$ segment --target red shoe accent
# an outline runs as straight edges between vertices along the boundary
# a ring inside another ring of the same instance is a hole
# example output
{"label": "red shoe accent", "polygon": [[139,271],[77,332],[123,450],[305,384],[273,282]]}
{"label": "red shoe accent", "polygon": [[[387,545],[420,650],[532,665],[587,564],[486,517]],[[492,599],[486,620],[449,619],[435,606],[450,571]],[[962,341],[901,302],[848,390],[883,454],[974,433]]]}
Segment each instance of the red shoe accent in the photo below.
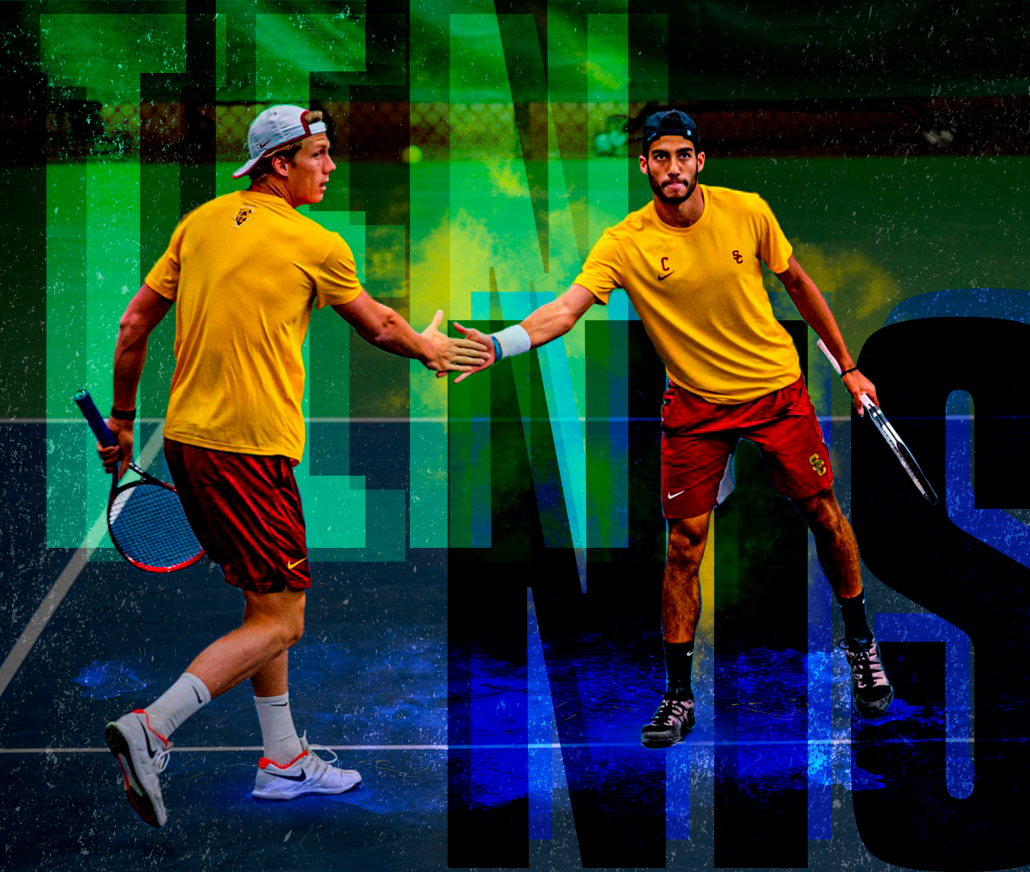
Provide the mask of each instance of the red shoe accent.
{"label": "red shoe accent", "polygon": [[167,749],[169,744],[169,740],[156,731],[151,727],[148,713],[143,709],[136,709],[132,711],[134,713],[143,715],[145,720],[147,729],[164,743]]}
{"label": "red shoe accent", "polygon": [[269,758],[261,757],[258,764],[260,769],[265,769],[269,766],[274,766],[275,768],[284,769],[289,768],[304,757],[309,753],[306,749],[288,763],[283,765],[278,764]]}

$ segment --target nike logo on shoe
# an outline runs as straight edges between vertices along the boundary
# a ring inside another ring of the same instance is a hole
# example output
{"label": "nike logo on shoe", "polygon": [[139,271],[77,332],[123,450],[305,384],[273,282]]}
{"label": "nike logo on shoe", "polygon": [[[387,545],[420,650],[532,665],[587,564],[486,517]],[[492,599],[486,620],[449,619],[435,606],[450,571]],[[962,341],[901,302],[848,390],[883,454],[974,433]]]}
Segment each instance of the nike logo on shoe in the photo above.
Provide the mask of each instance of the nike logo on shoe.
{"label": "nike logo on shoe", "polygon": [[288,775],[272,771],[270,767],[264,770],[267,774],[275,776],[275,777],[297,782],[302,782],[306,780],[306,772],[302,770],[299,775]]}
{"label": "nike logo on shoe", "polygon": [[156,758],[157,752],[151,744],[149,737],[149,730],[145,725],[143,730],[147,748],[148,755],[152,759]]}

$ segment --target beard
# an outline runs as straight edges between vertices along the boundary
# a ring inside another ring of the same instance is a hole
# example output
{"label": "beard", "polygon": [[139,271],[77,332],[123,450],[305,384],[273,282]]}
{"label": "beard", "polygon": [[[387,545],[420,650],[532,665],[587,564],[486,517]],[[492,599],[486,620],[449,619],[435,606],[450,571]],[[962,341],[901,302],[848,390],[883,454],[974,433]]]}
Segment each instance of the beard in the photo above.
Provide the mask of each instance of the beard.
{"label": "beard", "polygon": [[651,187],[654,194],[660,201],[668,205],[677,206],[685,202],[690,198],[697,186],[697,181],[696,177],[689,182],[683,182],[686,186],[686,193],[681,196],[672,196],[666,193],[665,191],[649,171],[648,176]]}

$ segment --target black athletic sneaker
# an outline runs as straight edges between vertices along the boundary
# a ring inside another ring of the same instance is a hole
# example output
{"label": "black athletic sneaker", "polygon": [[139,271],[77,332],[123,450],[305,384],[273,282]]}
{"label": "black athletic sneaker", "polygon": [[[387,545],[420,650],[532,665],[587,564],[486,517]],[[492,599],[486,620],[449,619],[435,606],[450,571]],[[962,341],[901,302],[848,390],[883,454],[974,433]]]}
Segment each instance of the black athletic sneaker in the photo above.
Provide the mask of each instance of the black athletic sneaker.
{"label": "black athletic sneaker", "polygon": [[665,695],[652,720],[641,728],[641,741],[644,747],[653,748],[667,747],[679,742],[695,725],[694,701],[690,699],[680,699]]}
{"label": "black athletic sneaker", "polygon": [[846,638],[838,645],[844,650],[852,675],[852,694],[855,708],[862,717],[875,718],[885,714],[893,698],[893,690],[883,668],[875,639],[864,639]]}

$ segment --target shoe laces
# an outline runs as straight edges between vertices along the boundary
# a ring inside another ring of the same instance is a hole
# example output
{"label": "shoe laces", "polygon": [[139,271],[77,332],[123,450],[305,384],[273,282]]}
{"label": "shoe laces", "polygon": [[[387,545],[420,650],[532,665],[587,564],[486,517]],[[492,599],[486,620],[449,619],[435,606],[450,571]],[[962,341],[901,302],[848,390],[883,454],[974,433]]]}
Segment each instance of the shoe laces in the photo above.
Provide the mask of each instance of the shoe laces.
{"label": "shoe laces", "polygon": [[[308,765],[320,773],[328,769],[334,768],[332,765],[338,761],[338,755],[331,749],[323,745],[311,745],[307,742],[306,731],[300,738],[301,745],[307,756],[303,759],[311,761]],[[332,756],[327,759],[322,757],[315,753],[317,750]]]}
{"label": "shoe laces", "polygon": [[857,640],[843,639],[839,645],[847,654],[853,677],[859,688],[882,686],[889,684],[880,660],[875,640],[871,639],[868,643]]}
{"label": "shoe laces", "polygon": [[682,720],[686,718],[687,712],[687,708],[685,702],[681,700],[665,697],[654,716],[654,723],[667,726],[672,724],[676,720]]}
{"label": "shoe laces", "polygon": [[157,774],[162,773],[166,768],[170,759],[170,751],[172,744],[168,743],[167,747],[157,752],[153,759],[154,769]]}
{"label": "shoe laces", "polygon": [[170,759],[170,751],[173,746],[172,742],[167,740],[151,728],[149,724],[149,718],[137,715],[143,730],[149,733],[157,739],[159,748],[151,759],[155,773],[161,774],[168,766]]}

